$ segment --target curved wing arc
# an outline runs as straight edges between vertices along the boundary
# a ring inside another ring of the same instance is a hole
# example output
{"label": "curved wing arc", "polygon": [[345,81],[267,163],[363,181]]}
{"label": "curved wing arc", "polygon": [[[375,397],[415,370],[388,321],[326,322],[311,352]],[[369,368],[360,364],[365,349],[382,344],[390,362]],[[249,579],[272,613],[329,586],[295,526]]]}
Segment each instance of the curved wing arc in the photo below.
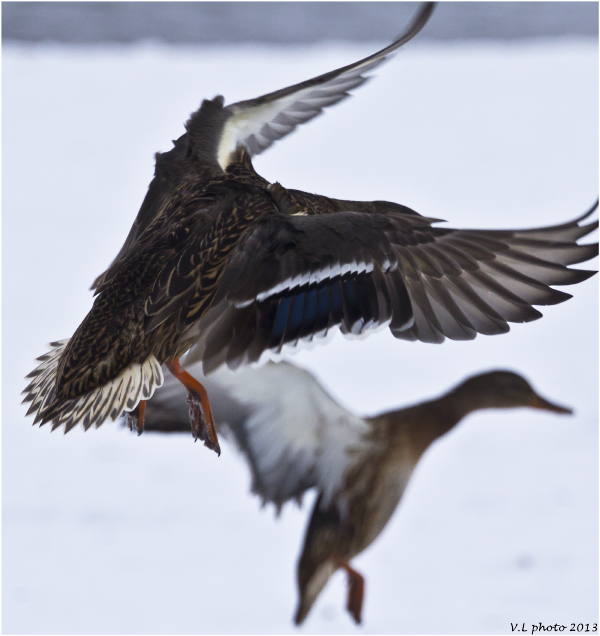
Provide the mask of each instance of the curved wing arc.
{"label": "curved wing arc", "polygon": [[368,79],[365,74],[383,62],[398,49],[418,34],[428,21],[436,3],[424,3],[408,28],[391,44],[378,52],[354,63],[311,79],[254,99],[238,102],[224,108],[230,115],[224,126],[217,151],[217,160],[224,170],[229,163],[231,156],[240,145],[245,145],[251,156],[259,154],[275,142],[293,131],[298,125],[309,121],[318,115],[327,107],[337,103],[349,96],[349,91],[363,84]]}
{"label": "curved wing arc", "polygon": [[239,102],[223,108],[223,98],[219,96],[213,100],[204,100],[199,110],[192,114],[187,126],[188,131],[174,142],[174,148],[167,152],[156,154],[155,174],[141,207],[122,248],[107,270],[97,277],[90,288],[97,294],[120,269],[138,239],[164,206],[186,174],[195,174],[196,167],[189,157],[189,144],[194,145],[201,163],[218,165],[225,171],[239,146],[245,146],[251,156],[260,153],[279,139],[293,131],[298,124],[307,122],[322,112],[323,108],[330,106],[349,96],[348,91],[359,86],[366,81],[365,73],[381,63],[400,47],[414,37],[424,26],[432,13],[435,3],[430,2],[424,4],[407,30],[390,45],[365,59],[301,83],[249,100]]}
{"label": "curved wing arc", "polygon": [[[341,485],[343,476],[351,461],[348,449],[360,447],[368,426],[364,421],[350,413],[329,396],[312,374],[294,365],[283,362],[267,364],[259,368],[244,369],[235,373],[224,367],[206,377],[202,377],[200,364],[187,366],[187,370],[202,381],[209,394],[219,433],[231,434],[248,463],[252,474],[252,491],[261,497],[264,503],[272,502],[279,511],[283,504],[292,499],[299,501],[306,490],[316,486],[329,503]],[[164,384],[146,406],[145,430],[163,432],[190,430],[185,388],[166,373]]]}

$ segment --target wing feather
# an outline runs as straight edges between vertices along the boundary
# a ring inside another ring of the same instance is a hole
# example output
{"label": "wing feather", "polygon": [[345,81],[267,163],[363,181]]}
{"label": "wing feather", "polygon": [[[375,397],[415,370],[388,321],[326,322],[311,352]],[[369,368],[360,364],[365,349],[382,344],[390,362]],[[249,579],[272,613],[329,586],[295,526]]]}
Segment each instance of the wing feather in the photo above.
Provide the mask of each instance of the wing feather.
{"label": "wing feather", "polygon": [[[290,499],[298,500],[307,489],[317,487],[329,503],[340,486],[343,475],[356,456],[347,452],[362,447],[367,423],[347,411],[328,395],[312,374],[284,361],[278,364],[271,363],[259,368],[249,368],[233,373],[224,366],[207,377],[202,376],[199,364],[188,365],[187,370],[204,384],[209,394],[219,433],[231,434],[248,463],[252,474],[252,491],[262,497],[263,503],[272,502],[278,509]],[[185,387],[167,374],[163,385],[146,406],[145,430],[161,432],[190,431]]]}
{"label": "wing feather", "polygon": [[[260,154],[277,140],[291,133],[297,126],[310,120],[322,113],[323,109],[333,105],[349,96],[349,92],[366,82],[365,74],[383,62],[400,47],[414,37],[426,24],[436,3],[429,2],[423,5],[407,30],[390,45],[365,59],[298,84],[262,96],[223,107],[223,98],[219,96],[212,100],[204,100],[199,110],[192,115],[187,126],[188,131],[174,142],[174,147],[168,152],[156,154],[155,173],[141,207],[122,248],[107,270],[97,277],[91,287],[97,295],[120,270],[136,244],[150,225],[159,215],[178,187],[187,176],[206,179],[214,167],[225,170],[238,147],[245,146],[251,156]],[[206,175],[199,176],[197,168],[198,164],[190,160],[190,147],[193,146],[201,165],[209,169]]]}
{"label": "wing feather", "polygon": [[431,226],[430,220],[412,213],[403,215],[370,210],[365,213],[356,211],[271,219],[242,240],[229,260],[216,295],[217,309],[199,324],[194,358],[203,359],[206,372],[225,362],[232,367],[256,361],[267,349],[276,354],[284,348],[325,336],[337,325],[345,335],[357,336],[386,324],[397,338],[441,344],[445,338],[468,341],[479,333],[491,335],[507,332],[509,322],[521,323],[538,319],[542,315],[533,305],[551,305],[563,302],[572,296],[552,286],[579,283],[595,272],[568,268],[570,264],[585,261],[598,253],[598,244],[578,245],[575,241],[597,228],[595,223],[579,226],[580,219],[558,226],[528,230],[456,230]]}
{"label": "wing feather", "polygon": [[236,103],[224,108],[229,116],[223,128],[217,151],[217,160],[224,170],[229,164],[231,156],[239,146],[244,145],[253,157],[269,147],[276,141],[293,131],[298,125],[309,121],[321,113],[323,109],[335,104],[349,96],[348,92],[368,81],[364,74],[370,71],[390,57],[394,52],[418,34],[428,21],[435,4],[429,1],[423,5],[408,28],[393,43],[374,54],[357,62],[308,80],[257,98]]}

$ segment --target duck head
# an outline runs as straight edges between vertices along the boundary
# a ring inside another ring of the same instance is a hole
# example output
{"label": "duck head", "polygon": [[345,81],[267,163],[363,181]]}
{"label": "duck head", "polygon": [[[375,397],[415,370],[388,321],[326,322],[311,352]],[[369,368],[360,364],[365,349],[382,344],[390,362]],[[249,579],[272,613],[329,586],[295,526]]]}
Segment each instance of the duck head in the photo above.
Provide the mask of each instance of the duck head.
{"label": "duck head", "polygon": [[517,373],[506,371],[493,371],[474,376],[468,379],[456,388],[453,392],[455,399],[459,400],[465,406],[467,411],[489,408],[506,408],[527,407],[545,410],[562,414],[573,414],[571,409],[555,404],[538,395],[527,381]]}

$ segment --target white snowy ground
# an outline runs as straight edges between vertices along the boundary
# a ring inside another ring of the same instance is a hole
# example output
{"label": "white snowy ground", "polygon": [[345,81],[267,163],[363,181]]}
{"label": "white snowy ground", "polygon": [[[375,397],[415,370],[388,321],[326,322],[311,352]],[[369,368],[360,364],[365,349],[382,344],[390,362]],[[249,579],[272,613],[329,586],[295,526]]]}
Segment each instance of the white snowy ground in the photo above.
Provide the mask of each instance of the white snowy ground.
{"label": "white snowy ground", "polygon": [[[223,92],[229,103],[283,87],[358,59],[376,48],[342,45],[301,48],[177,49],[147,45],[113,49],[3,48],[3,633],[294,633],[291,618],[295,605],[295,564],[309,507],[286,509],[278,521],[248,493],[249,480],[244,464],[229,445],[220,458],[187,437],[135,436],[111,424],[85,434],[78,428],[67,436],[32,427],[18,396],[46,342],[70,336],[91,306],[90,283],[118,252],[153,173],[153,152],[167,149],[201,99]],[[399,510],[379,540],[354,562],[367,579],[363,627],[356,628],[344,610],[346,578],[338,572],[325,590],[301,631],[307,633],[511,633],[511,623],[593,623],[598,621],[598,278],[569,289],[575,298],[562,305],[545,308],[542,321],[514,326],[509,334],[438,346],[395,341],[386,330],[359,342],[336,338],[293,359],[314,371],[332,393],[360,413],[370,413],[437,395],[472,372],[505,367],[524,373],[544,396],[577,409],[571,419],[525,410],[476,414],[431,449],[419,466]],[[598,49],[592,41],[556,40],[506,44],[409,45],[351,98],[255,159],[260,173],[285,185],[349,199],[389,199],[462,227],[531,227],[566,221],[588,209],[598,194]]]}

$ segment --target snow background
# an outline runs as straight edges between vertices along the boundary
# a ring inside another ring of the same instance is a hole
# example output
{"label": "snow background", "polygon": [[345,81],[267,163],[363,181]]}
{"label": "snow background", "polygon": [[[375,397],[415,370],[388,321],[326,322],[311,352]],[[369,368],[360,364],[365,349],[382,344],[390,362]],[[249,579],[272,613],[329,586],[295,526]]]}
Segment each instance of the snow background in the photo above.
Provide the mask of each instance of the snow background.
{"label": "snow background", "polygon": [[[2,447],[3,633],[510,633],[510,623],[598,622],[598,278],[567,289],[575,297],[564,304],[543,309],[541,321],[512,327],[510,334],[439,346],[396,341],[387,330],[355,342],[338,335],[329,344],[296,354],[292,360],[312,370],[332,394],[357,412],[367,414],[437,396],[469,374],[496,367],[521,371],[544,397],[577,409],[571,418],[526,410],[479,412],[431,447],[417,469],[396,515],[376,543],[352,563],[367,579],[363,626],[357,629],[345,611],[345,575],[336,573],[299,631],[290,622],[296,602],[295,566],[313,496],[307,497],[303,510],[289,505],[278,520],[249,493],[249,475],[239,456],[227,445],[220,458],[186,436],[135,436],[111,423],[84,435],[78,427],[67,436],[32,427],[18,396],[46,342],[70,336],[92,305],[89,285],[119,251],[153,174],[153,152],[167,149],[201,99],[223,93],[228,103],[256,96],[346,64],[378,49],[376,45],[173,47],[146,44],[126,47],[3,46],[3,404]],[[348,199],[389,199],[462,227],[531,227],[563,222],[586,211],[598,195],[598,44],[591,40],[559,39],[509,43],[410,44],[352,97],[254,160],[260,174],[283,185]]]}
{"label": "snow background", "polygon": [[[370,42],[390,38],[390,24],[407,24],[418,9],[418,2],[339,1],[299,2],[291,0],[286,2],[270,3],[241,1],[213,2],[48,2],[27,3],[6,1],[2,2],[2,39],[33,42],[54,41],[83,44],[113,42],[122,43],[148,39],[180,44],[234,43],[262,41],[287,46],[291,43],[314,43],[320,40],[337,40]],[[549,2],[537,0],[533,2],[442,2],[435,9],[435,17],[419,35],[419,43],[431,39],[463,39],[500,38],[517,39],[529,37],[574,35],[598,38],[598,3],[588,1]]]}

